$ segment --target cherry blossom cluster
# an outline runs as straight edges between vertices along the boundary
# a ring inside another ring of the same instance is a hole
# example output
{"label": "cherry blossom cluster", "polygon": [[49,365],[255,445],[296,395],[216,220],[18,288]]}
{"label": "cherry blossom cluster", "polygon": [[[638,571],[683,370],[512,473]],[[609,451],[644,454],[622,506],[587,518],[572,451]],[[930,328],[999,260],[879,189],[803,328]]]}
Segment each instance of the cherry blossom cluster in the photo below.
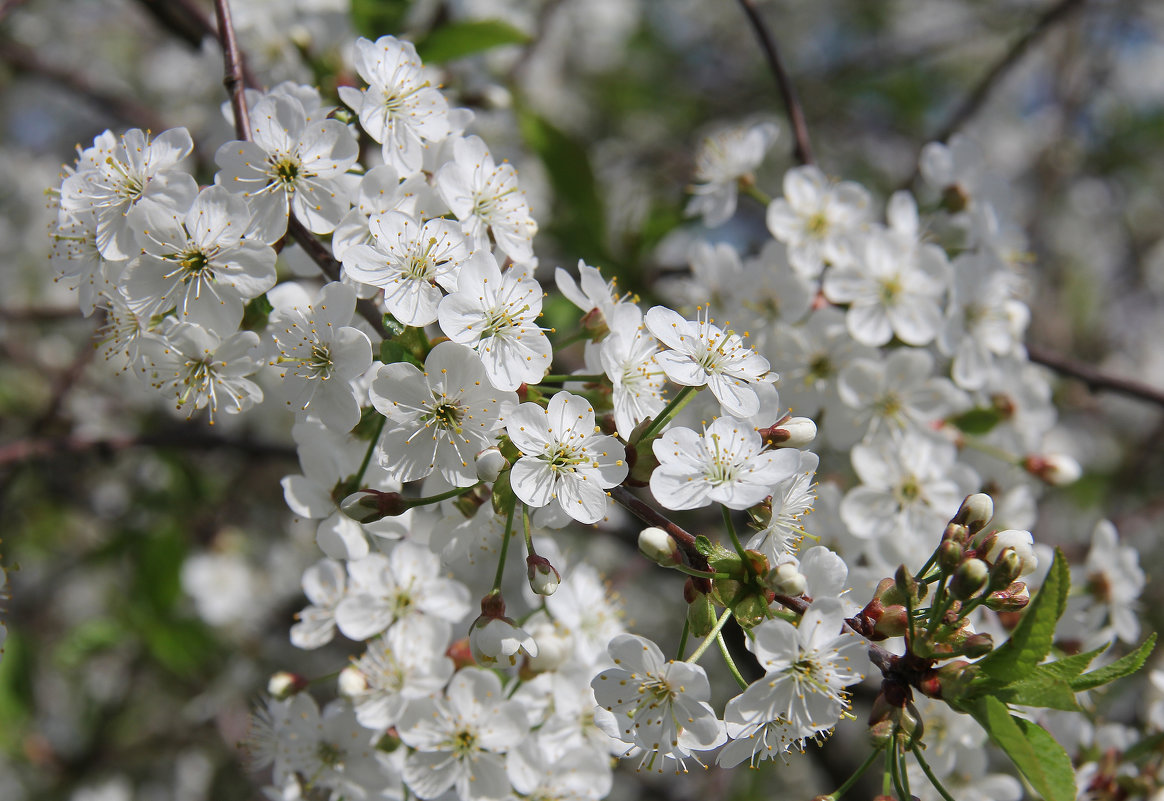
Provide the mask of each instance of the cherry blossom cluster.
{"label": "cherry blossom cluster", "polygon": [[[735,215],[741,192],[764,203],[768,239],[755,253],[682,229],[692,275],[661,288],[671,305],[643,305],[587,263],[554,272],[557,290],[578,308],[578,330],[569,337],[543,327],[534,220],[514,169],[472,132],[472,112],[451,106],[410,43],[387,37],[356,42],[352,65],[366,87],[341,87],[337,108],[312,87],[287,84],[246,92],[248,135],[217,148],[212,183],[202,187],[184,165],[194,146],[186,131],[104,133],[65,170],[52,261],[87,313],[102,310],[104,354],[170,398],[181,411],[236,414],[276,401],[287,410],[302,472],[283,478],[287,506],[314,526],[323,557],[302,576],[307,604],[289,633],[296,647],[316,650],[341,635],[362,650],[338,675],[338,699],[320,707],[294,673],[275,676],[248,741],[257,766],[272,768],[271,798],[451,797],[479,801],[514,797],[599,800],[612,788],[612,755],[651,771],[685,771],[688,764],[754,765],[826,737],[850,712],[851,688],[888,663],[867,641],[907,636],[908,653],[935,661],[984,654],[1007,637],[993,611],[1022,609],[1050,559],[1029,536],[1040,487],[1077,478],[1079,465],[1047,445],[1056,418],[1046,377],[1026,360],[1021,245],[968,142],[930,145],[921,157],[926,193],[894,193],[882,214],[867,190],[806,165],[785,173],[782,197],[768,199],[752,177],[778,133],[768,120],[721,130],[700,150],[689,212],[715,228]],[[686,620],[674,660],[659,645],[668,635],[629,632],[619,598],[561,535],[566,526],[601,524],[615,516],[614,501],[651,524],[638,538],[641,552],[685,577]],[[1144,582],[1133,554],[1104,523],[1087,562],[1089,576],[1112,574],[1105,591],[1076,595],[1068,612],[1087,647],[1139,635],[1132,606]],[[286,280],[297,228],[329,247],[340,281]],[[714,686],[699,661],[714,645],[740,686],[734,695]],[[665,515],[718,506],[704,537],[688,534]],[[925,638],[915,631],[927,581],[941,578]],[[729,623],[745,629],[746,652],[731,655],[722,634]],[[847,488],[816,478],[821,467],[854,477]],[[954,770],[954,757],[935,763],[939,777]],[[750,659],[750,680],[735,662]]]}

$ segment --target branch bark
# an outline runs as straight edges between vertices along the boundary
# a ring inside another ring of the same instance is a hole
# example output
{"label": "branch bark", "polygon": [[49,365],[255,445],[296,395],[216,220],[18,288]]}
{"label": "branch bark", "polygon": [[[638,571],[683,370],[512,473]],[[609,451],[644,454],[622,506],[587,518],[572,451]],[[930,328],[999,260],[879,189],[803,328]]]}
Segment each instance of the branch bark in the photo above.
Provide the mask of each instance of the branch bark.
{"label": "branch bark", "polygon": [[1033,345],[1028,345],[1027,350],[1030,361],[1047,367],[1060,374],[1080,380],[1093,392],[1108,391],[1145,401],[1164,407],[1164,390],[1134,380],[1113,376],[1105,372]]}
{"label": "branch bark", "polygon": [[800,164],[814,164],[815,161],[802,107],[797,94],[784,66],[774,39],[755,5],[754,0],[737,0],[748,18],[762,47],[781,94],[794,136],[794,156]]}

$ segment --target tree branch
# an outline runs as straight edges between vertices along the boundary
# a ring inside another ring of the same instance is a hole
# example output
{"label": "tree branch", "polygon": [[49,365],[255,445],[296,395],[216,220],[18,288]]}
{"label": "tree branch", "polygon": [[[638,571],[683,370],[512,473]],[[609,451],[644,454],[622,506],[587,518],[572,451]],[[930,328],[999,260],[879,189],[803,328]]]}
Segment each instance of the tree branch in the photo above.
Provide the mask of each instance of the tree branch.
{"label": "tree branch", "polygon": [[802,107],[794,87],[783,65],[775,41],[756,7],[753,0],[738,0],[749,20],[763,49],[770,68],[779,88],[792,129],[794,137],[794,156],[800,164],[811,164],[815,162]]}
{"label": "tree branch", "polygon": [[985,102],[993,89],[1027,52],[1039,40],[1058,22],[1083,5],[1085,0],[1060,0],[1041,15],[1030,30],[1016,41],[988,71],[970,93],[954,111],[948,119],[928,141],[945,142],[978,112]]}
{"label": "tree branch", "polygon": [[1113,376],[1097,369],[1032,345],[1027,345],[1028,356],[1031,362],[1043,365],[1063,375],[1081,380],[1092,392],[1109,391],[1155,404],[1164,407],[1164,390],[1133,380]]}
{"label": "tree branch", "polygon": [[111,453],[134,448],[177,448],[187,450],[237,450],[252,456],[294,460],[296,456],[295,449],[286,446],[260,442],[248,439],[232,439],[211,433],[200,427],[133,436],[93,439],[71,436],[48,438],[33,438],[18,440],[0,445],[0,466],[47,458],[61,454],[78,454],[90,452]]}
{"label": "tree branch", "polygon": [[85,75],[43,61],[34,51],[16,42],[6,39],[0,47],[0,60],[17,72],[44,79],[72,93],[87,102],[91,107],[104,114],[140,128],[159,132],[166,127],[156,113],[148,107],[95,86]]}

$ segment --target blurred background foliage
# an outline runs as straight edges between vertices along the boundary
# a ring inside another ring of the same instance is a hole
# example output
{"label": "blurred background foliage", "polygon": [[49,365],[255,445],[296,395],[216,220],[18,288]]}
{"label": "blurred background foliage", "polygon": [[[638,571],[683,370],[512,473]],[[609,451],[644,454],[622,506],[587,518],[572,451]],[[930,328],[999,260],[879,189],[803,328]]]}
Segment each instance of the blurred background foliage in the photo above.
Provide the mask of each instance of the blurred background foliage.
{"label": "blurred background foliage", "polygon": [[[256,797],[241,750],[250,706],[272,671],[291,665],[306,676],[327,676],[345,663],[343,651],[296,653],[287,642],[302,569],[318,557],[311,533],[285,510],[278,481],[298,468],[281,411],[218,422],[182,420],[93,354],[96,319],[80,317],[71,294],[53,282],[45,231],[52,212],[44,194],[75,150],[104,129],[190,127],[202,180],[210,181],[216,145],[232,136],[222,113],[221,56],[207,35],[212,6],[198,0],[9,0],[0,3],[0,349],[0,554],[9,574],[6,651],[0,665],[0,799],[231,801]],[[915,183],[917,154],[925,142],[962,129],[978,142],[991,166],[1013,183],[1011,219],[1027,233],[1032,342],[1075,363],[1164,386],[1164,4],[1129,0],[915,0],[798,2],[772,0],[758,4],[800,94],[819,164],[831,175],[859,180],[880,197]],[[659,278],[686,268],[686,242],[703,231],[682,217],[695,149],[708,125],[760,117],[778,119],[783,132],[757,183],[776,195],[793,149],[779,94],[741,7],[722,0],[234,0],[234,17],[253,70],[268,84],[287,79],[318,84],[333,100],[336,85],[356,82],[343,57],[354,36],[404,35],[414,39],[495,151],[516,163],[542,230],[535,246],[544,270],[584,259],[646,297]],[[1164,507],[1164,421],[1159,404],[1099,391],[1069,377],[1059,383],[1062,447],[1083,462],[1085,480],[1046,498],[1035,537],[1081,556],[1095,519],[1112,516],[1151,577],[1160,563],[1159,529]],[[801,763],[733,777],[717,770],[684,785],[651,785],[648,792],[686,798],[714,791],[740,797],[796,796],[808,772],[831,766]],[[762,205],[742,197],[740,215],[710,236],[757,243],[765,236]],[[288,249],[279,264],[283,275],[311,274],[304,258]],[[1151,628],[1160,628],[1160,581],[1144,595]],[[570,309],[550,303],[547,324],[568,324]],[[1134,706],[1135,687],[1114,705]]]}

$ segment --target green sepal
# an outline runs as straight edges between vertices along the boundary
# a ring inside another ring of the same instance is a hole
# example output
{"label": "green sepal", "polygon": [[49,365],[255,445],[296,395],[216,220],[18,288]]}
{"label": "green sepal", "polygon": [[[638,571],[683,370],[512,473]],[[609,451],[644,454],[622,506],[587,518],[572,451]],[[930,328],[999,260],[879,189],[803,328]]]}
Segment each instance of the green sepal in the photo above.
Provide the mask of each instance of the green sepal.
{"label": "green sepal", "polygon": [[1004,419],[999,409],[988,407],[981,407],[972,409],[948,419],[948,421],[965,433],[972,435],[983,435],[988,433]]}
{"label": "green sepal", "polygon": [[512,489],[510,481],[510,469],[502,471],[493,485],[491,501],[494,512],[499,515],[508,513],[509,509],[516,503],[516,497]]}
{"label": "green sepal", "polygon": [[450,61],[503,45],[526,44],[531,40],[528,34],[500,20],[474,20],[443,25],[435,29],[416,44],[418,54],[424,62],[436,64]]}
{"label": "green sepal", "polygon": [[265,293],[254,298],[245,305],[242,319],[239,329],[248,331],[261,332],[266,329],[273,307]]}

